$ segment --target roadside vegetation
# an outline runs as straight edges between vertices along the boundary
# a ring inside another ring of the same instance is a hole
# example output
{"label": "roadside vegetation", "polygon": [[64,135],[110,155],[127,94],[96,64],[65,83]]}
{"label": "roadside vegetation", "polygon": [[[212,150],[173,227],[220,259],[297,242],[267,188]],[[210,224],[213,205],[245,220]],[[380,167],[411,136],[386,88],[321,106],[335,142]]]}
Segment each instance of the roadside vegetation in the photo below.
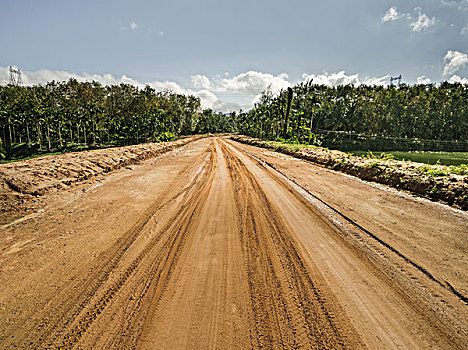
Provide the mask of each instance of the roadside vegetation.
{"label": "roadside vegetation", "polygon": [[413,151],[409,152],[399,151],[375,152],[367,151],[352,151],[351,154],[358,156],[371,157],[378,156],[389,157],[391,156],[398,160],[407,160],[415,162],[418,162],[435,165],[435,164],[448,165],[453,165],[468,164],[468,152],[443,152],[421,151]]}
{"label": "roadside vegetation", "polygon": [[[391,153],[397,159],[405,159],[437,164],[457,165],[466,163],[468,148],[468,85],[444,83],[439,85],[359,86],[344,86],[330,87],[309,82],[300,84],[274,95],[268,88],[251,110],[224,114],[201,108],[198,97],[176,94],[169,91],[157,92],[148,86],[142,89],[126,84],[103,86],[96,82],[81,82],[71,79],[65,82],[23,87],[9,85],[0,87],[0,155],[9,160],[23,159],[39,155],[152,142],[169,141],[184,135],[212,133],[238,133],[266,140],[319,146],[362,155],[370,150],[372,154]],[[447,153],[426,153],[422,151],[434,151]]]}
{"label": "roadside vegetation", "polygon": [[157,92],[148,86],[142,89],[126,84],[103,86],[96,82],[79,82],[73,78],[66,82],[51,82],[46,85],[22,86],[0,86],[0,154],[8,160],[15,160],[47,154],[135,144],[147,142],[156,142],[172,140],[182,135],[202,134],[228,128],[223,124],[224,120],[221,113],[201,109],[199,98],[173,93],[169,91]]}
{"label": "roadside vegetation", "polygon": [[[468,175],[468,152],[459,152],[463,154],[451,158],[452,152],[422,152],[419,161],[416,156],[414,159],[402,158],[400,159],[394,154],[407,155],[413,154],[409,152],[357,152],[347,153],[339,151],[331,151],[327,148],[318,146],[298,143],[291,143],[287,141],[279,141],[257,140],[256,145],[276,151],[286,153],[289,151],[304,151],[310,153],[320,153],[339,154],[338,160],[341,162],[358,162],[358,159],[363,159],[371,167],[382,167],[399,169],[403,168],[416,174],[421,174],[433,176]],[[446,156],[445,161],[452,164],[443,164],[439,161],[440,157],[440,153],[442,153]],[[427,163],[427,165],[423,164],[413,164],[416,163]]]}
{"label": "roadside vegetation", "polygon": [[281,92],[276,96],[269,90],[264,91],[256,106],[246,113],[241,113],[236,119],[236,129],[242,134],[262,139],[295,142],[313,144],[345,151],[360,151],[364,150],[379,151],[468,151],[468,85],[444,83],[437,86],[433,84],[424,85],[376,86],[344,86],[330,87],[322,85],[315,85],[310,82],[297,85]]}

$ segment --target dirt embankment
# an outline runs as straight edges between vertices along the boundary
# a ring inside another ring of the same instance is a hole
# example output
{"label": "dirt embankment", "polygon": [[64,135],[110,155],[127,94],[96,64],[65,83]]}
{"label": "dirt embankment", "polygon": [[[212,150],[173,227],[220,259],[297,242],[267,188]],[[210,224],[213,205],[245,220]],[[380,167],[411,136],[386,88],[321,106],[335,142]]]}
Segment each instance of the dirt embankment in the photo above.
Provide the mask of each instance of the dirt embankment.
{"label": "dirt embankment", "polygon": [[242,143],[269,149],[316,163],[320,165],[358,177],[364,180],[384,184],[399,189],[408,191],[435,201],[441,201],[455,207],[468,211],[468,176],[453,174],[442,176],[438,176],[422,173],[420,169],[429,168],[434,169],[433,173],[442,172],[447,166],[429,166],[425,164],[407,161],[371,159],[356,157],[340,151],[306,147],[297,149],[246,136],[235,135],[230,138]]}
{"label": "dirt embankment", "polygon": [[182,147],[205,136],[197,135],[170,142],[158,143],[153,143],[70,153],[61,155],[48,156],[22,161],[0,165],[0,214],[26,208],[39,197],[50,191],[63,189],[72,185],[110,172],[117,169],[139,163],[143,160],[163,154],[174,149]]}

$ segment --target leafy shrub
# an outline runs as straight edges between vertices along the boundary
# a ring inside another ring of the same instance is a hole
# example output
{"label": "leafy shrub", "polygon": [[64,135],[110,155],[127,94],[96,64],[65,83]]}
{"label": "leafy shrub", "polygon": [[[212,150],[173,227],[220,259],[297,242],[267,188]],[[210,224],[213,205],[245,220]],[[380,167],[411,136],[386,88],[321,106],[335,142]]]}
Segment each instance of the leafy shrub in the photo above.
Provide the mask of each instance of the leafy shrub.
{"label": "leafy shrub", "polygon": [[431,176],[447,176],[449,175],[449,171],[440,168],[436,168],[429,166],[423,166],[416,168],[416,170],[417,172]]}
{"label": "leafy shrub", "polygon": [[165,142],[173,140],[175,137],[175,135],[171,132],[169,132],[165,131],[167,132],[162,132],[158,139],[159,142]]}

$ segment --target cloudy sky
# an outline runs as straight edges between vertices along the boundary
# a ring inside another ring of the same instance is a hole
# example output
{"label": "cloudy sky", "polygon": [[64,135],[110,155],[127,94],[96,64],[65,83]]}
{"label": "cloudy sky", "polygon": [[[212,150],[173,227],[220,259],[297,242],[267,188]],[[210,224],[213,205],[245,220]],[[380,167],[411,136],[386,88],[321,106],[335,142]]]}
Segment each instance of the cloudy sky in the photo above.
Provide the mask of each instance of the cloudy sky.
{"label": "cloudy sky", "polygon": [[468,0],[354,0],[331,0],[327,1],[305,0],[131,0],[54,0],[0,0],[0,85],[8,82],[10,65],[20,68],[24,74],[23,79],[26,84],[44,83],[50,80],[66,80],[72,76],[80,80],[97,80],[105,84],[125,82],[141,86],[148,84],[159,90],[168,89],[183,93],[193,93],[201,98],[203,106],[224,111],[250,108],[260,92],[269,86],[275,91],[314,77],[314,82],[333,85],[350,83],[388,84],[390,76],[402,75],[402,81],[409,84],[448,81],[468,82]]}

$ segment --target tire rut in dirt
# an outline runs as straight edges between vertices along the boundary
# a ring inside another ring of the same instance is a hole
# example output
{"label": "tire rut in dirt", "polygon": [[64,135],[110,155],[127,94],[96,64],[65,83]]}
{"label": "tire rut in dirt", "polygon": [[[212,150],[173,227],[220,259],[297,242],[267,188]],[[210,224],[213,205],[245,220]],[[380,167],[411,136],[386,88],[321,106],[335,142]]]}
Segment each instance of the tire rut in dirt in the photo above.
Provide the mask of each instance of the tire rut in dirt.
{"label": "tire rut in dirt", "polygon": [[245,257],[253,313],[252,328],[254,332],[252,345],[257,348],[299,348],[334,349],[347,348],[347,340],[340,328],[339,322],[331,310],[318,286],[312,279],[312,273],[304,263],[295,245],[292,233],[270,201],[252,173],[248,170],[246,166],[224,143],[222,149],[227,159],[231,177],[236,186],[236,200],[238,205],[239,233]]}
{"label": "tire rut in dirt", "polygon": [[[412,309],[414,313],[418,315],[422,322],[427,322],[433,332],[432,337],[441,339],[451,345],[455,349],[462,349],[466,343],[467,330],[464,318],[465,313],[458,314],[452,306],[448,304],[442,291],[450,293],[466,306],[465,300],[448,288],[434,276],[389,244],[379,239],[378,235],[371,232],[355,222],[335,208],[308,191],[267,162],[241,147],[227,143],[237,151],[246,156],[263,169],[280,185],[292,193],[302,202],[314,212],[325,220],[329,220],[333,227],[332,231],[366,263],[374,269],[374,273],[400,295],[401,299],[405,301],[407,306]],[[309,203],[300,192],[303,191],[312,198],[314,204]],[[297,188],[291,187],[292,182]],[[438,291],[439,286],[443,289]]]}
{"label": "tire rut in dirt", "polygon": [[[136,272],[158,242],[164,242],[162,251],[154,252],[156,257],[152,256],[152,265],[145,271],[146,283],[142,284],[143,288],[139,288],[139,295],[135,297],[137,307],[140,311],[136,313],[132,309],[125,322],[127,327],[118,338],[121,339],[129,334],[133,321],[129,321],[137,314],[142,315],[140,302],[155,283],[160,284],[167,275],[168,271],[159,269],[161,263],[166,263],[175,258],[175,253],[183,242],[183,230],[179,230],[178,234],[173,236],[172,232],[182,225],[179,218],[186,218],[187,212],[191,208],[186,205],[179,208],[173,220],[168,223],[165,228],[156,234],[144,248],[137,257],[130,262],[124,262],[123,272],[111,278],[112,273],[122,261],[124,256],[132,246],[152,217],[165,208],[167,204],[181,196],[183,203],[193,203],[193,197],[200,194],[200,189],[206,186],[205,174],[210,174],[213,166],[213,156],[209,153],[202,165],[202,169],[183,190],[175,194],[171,193],[172,186],[168,186],[166,198],[162,203],[158,202],[148,208],[132,229],[128,231],[109,249],[96,260],[102,262],[92,267],[88,276],[75,282],[60,292],[57,297],[51,300],[38,318],[37,327],[22,344],[21,348],[70,348],[79,341],[90,325],[94,322],[116,295],[132,274]],[[181,173],[182,179],[193,168],[193,164],[186,167]]]}
{"label": "tire rut in dirt", "polygon": [[173,270],[177,263],[183,249],[193,237],[191,228],[199,219],[200,208],[204,205],[204,199],[209,191],[213,180],[213,170],[216,166],[216,152],[212,144],[209,149],[210,155],[210,162],[199,181],[192,187],[182,201],[182,205],[168,226],[163,231],[169,236],[166,244],[160,249],[149,254],[146,262],[150,267],[141,266],[141,275],[133,285],[139,289],[144,286],[144,290],[130,307],[128,303],[124,308],[130,311],[126,313],[125,318],[120,323],[119,329],[115,332],[116,337],[112,337],[110,342],[107,342],[106,347],[132,349],[136,348],[141,339],[141,335],[146,325],[150,322],[169,281]]}

